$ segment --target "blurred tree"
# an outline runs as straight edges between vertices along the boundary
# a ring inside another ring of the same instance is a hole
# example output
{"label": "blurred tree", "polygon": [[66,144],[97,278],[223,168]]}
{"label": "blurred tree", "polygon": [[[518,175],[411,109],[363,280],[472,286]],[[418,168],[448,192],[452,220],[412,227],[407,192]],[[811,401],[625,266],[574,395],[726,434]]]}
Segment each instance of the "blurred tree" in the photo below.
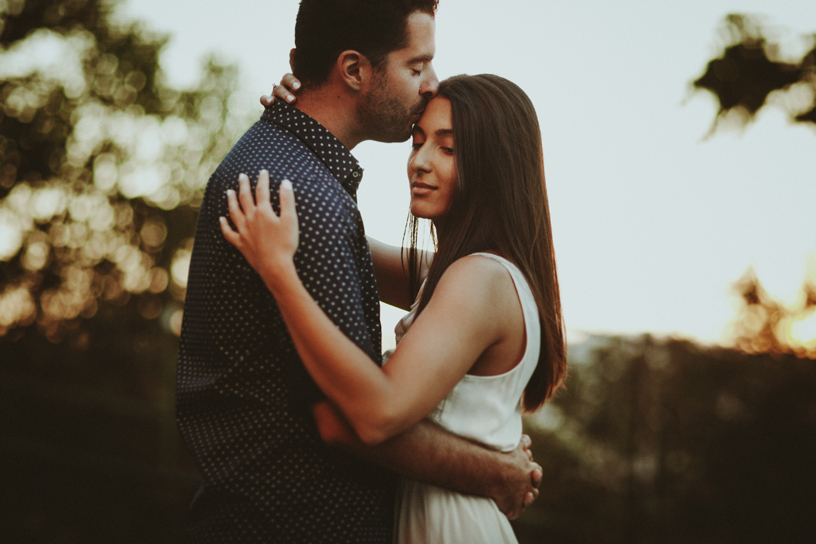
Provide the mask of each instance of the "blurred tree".
{"label": "blurred tree", "polygon": [[186,462],[174,425],[173,394],[177,340],[198,203],[210,173],[250,121],[256,101],[237,98],[237,67],[210,58],[205,64],[199,84],[193,90],[175,90],[165,82],[158,59],[167,38],[115,15],[116,0],[0,0],[0,489],[0,534],[5,542],[177,542],[197,476]]}
{"label": "blurred tree", "polygon": [[680,340],[659,340],[646,336],[639,338],[590,338],[579,352],[572,345],[569,385],[539,413],[526,418],[526,431],[532,435],[536,457],[544,469],[541,497],[514,525],[521,544],[544,542],[602,544],[811,542],[816,527],[812,512],[816,506],[812,482],[816,480],[816,469],[812,461],[816,451],[816,366],[813,361],[788,355],[748,354],[738,350],[704,347]]}
{"label": "blurred tree", "polygon": [[732,325],[732,336],[736,346],[747,353],[760,353],[791,354],[801,357],[816,358],[816,284],[805,282],[798,304],[788,306],[773,299],[764,289],[753,271],[749,269],[734,287],[742,302],[737,319]]}
{"label": "blurred tree", "polygon": [[[230,101],[236,86],[236,67],[210,59],[197,89],[181,92],[166,86],[157,60],[167,38],[149,32],[139,23],[119,21],[112,16],[114,0],[5,0],[0,3],[0,199],[0,335],[4,342],[36,341],[43,337],[57,343],[68,340],[76,347],[92,344],[95,331],[146,329],[177,333],[197,204],[211,171],[247,124],[246,115],[236,115],[237,101]],[[129,350],[131,342],[123,341],[120,349]]]}
{"label": "blurred tree", "polygon": [[787,100],[784,105],[796,122],[816,124],[816,41],[812,41],[812,48],[798,60],[783,58],[782,48],[778,42],[767,37],[772,33],[763,26],[758,18],[739,14],[731,14],[726,17],[724,29],[726,44],[721,56],[708,62],[705,73],[692,83],[696,89],[711,91],[719,100],[719,110],[713,129],[721,120],[728,119],[745,126],[767,102],[770,94],[775,91],[789,91],[795,86],[800,85],[810,89],[811,93],[801,93],[806,98]]}
{"label": "blurred tree", "polygon": [[[726,40],[723,52],[719,57],[708,62],[705,73],[692,83],[696,89],[711,91],[719,100],[719,110],[712,130],[716,129],[719,122],[727,119],[745,127],[767,103],[772,92],[787,91],[786,99],[776,102],[786,108],[795,122],[816,124],[816,33],[809,38],[810,50],[799,59],[783,59],[783,48],[777,40],[769,38],[774,32],[763,25],[758,18],[739,14],[731,14],[726,17],[723,29]],[[734,285],[742,303],[738,318],[732,326],[734,345],[749,353],[794,354],[798,356],[816,358],[816,282],[816,273],[803,285],[800,303],[792,308],[774,300],[762,287],[754,272],[750,270]],[[792,93],[794,88],[806,89],[806,92]]]}

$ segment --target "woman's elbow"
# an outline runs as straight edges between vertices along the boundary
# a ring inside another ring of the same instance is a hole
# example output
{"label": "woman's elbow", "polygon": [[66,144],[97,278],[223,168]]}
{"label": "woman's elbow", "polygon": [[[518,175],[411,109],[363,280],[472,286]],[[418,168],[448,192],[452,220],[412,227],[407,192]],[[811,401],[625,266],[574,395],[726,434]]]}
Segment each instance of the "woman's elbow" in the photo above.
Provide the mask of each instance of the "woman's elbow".
{"label": "woman's elbow", "polygon": [[381,431],[375,428],[361,428],[355,430],[361,441],[367,446],[377,446],[382,443],[390,437]]}
{"label": "woman's elbow", "polygon": [[395,436],[399,431],[397,427],[398,422],[384,413],[374,418],[369,414],[363,421],[355,422],[353,425],[356,433],[362,442],[368,446],[376,446]]}

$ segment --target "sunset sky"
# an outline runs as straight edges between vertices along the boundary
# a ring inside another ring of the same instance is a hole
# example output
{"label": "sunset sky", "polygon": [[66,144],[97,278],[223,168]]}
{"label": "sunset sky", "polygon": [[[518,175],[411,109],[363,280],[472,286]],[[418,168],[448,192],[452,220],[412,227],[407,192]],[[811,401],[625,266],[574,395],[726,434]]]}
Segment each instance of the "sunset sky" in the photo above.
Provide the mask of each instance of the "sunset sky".
{"label": "sunset sky", "polygon": [[[674,334],[708,343],[727,341],[727,325],[735,316],[736,301],[731,286],[752,266],[772,296],[794,305],[806,275],[816,278],[816,128],[791,124],[782,108],[771,105],[743,131],[721,130],[707,137],[717,110],[714,97],[690,91],[690,82],[703,73],[707,62],[723,48],[719,30],[727,13],[761,14],[783,41],[784,51],[797,58],[812,47],[811,37],[816,31],[816,2],[801,0],[688,0],[684,2],[558,0],[441,0],[437,18],[437,56],[434,62],[439,79],[461,73],[495,73],[518,83],[530,96],[539,114],[565,317],[572,340],[581,332]],[[245,98],[261,114],[257,100],[287,70],[297,6],[297,1],[204,0],[188,3],[153,0],[127,0],[118,11],[123,17],[143,19],[149,28],[171,35],[161,62],[171,83],[184,88],[195,83],[202,59],[211,51],[239,64]],[[368,143],[352,151],[366,169],[359,200],[369,235],[399,245],[409,202],[405,166],[410,144]],[[385,344],[400,313],[388,309],[383,315]],[[809,100],[808,90],[798,89],[772,101]]]}

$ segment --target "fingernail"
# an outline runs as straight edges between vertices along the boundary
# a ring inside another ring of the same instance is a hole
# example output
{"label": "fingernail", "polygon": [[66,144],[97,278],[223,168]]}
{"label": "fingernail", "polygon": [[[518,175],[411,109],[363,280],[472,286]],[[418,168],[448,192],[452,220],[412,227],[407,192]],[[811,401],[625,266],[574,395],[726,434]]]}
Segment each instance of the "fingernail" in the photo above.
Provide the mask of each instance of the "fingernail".
{"label": "fingernail", "polygon": [[295,98],[293,95],[287,95],[287,102],[293,102]]}
{"label": "fingernail", "polygon": [[284,179],[283,181],[282,179],[281,186],[284,188],[288,190],[292,190],[292,186],[291,182],[287,179]]}
{"label": "fingernail", "polygon": [[292,86],[292,88],[296,90],[300,88],[301,85],[300,82],[294,82]]}
{"label": "fingernail", "polygon": [[259,175],[268,175],[268,171],[266,169],[262,169],[261,171],[260,169]]}

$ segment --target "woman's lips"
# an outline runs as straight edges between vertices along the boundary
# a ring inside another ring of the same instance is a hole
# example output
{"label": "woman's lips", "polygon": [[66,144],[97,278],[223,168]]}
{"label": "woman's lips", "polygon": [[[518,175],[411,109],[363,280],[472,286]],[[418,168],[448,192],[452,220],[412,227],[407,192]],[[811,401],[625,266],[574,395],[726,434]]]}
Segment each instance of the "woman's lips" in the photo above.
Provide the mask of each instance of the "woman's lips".
{"label": "woman's lips", "polygon": [[437,188],[426,184],[417,182],[413,182],[411,185],[411,190],[413,195],[418,196],[422,196],[427,195],[436,190]]}

